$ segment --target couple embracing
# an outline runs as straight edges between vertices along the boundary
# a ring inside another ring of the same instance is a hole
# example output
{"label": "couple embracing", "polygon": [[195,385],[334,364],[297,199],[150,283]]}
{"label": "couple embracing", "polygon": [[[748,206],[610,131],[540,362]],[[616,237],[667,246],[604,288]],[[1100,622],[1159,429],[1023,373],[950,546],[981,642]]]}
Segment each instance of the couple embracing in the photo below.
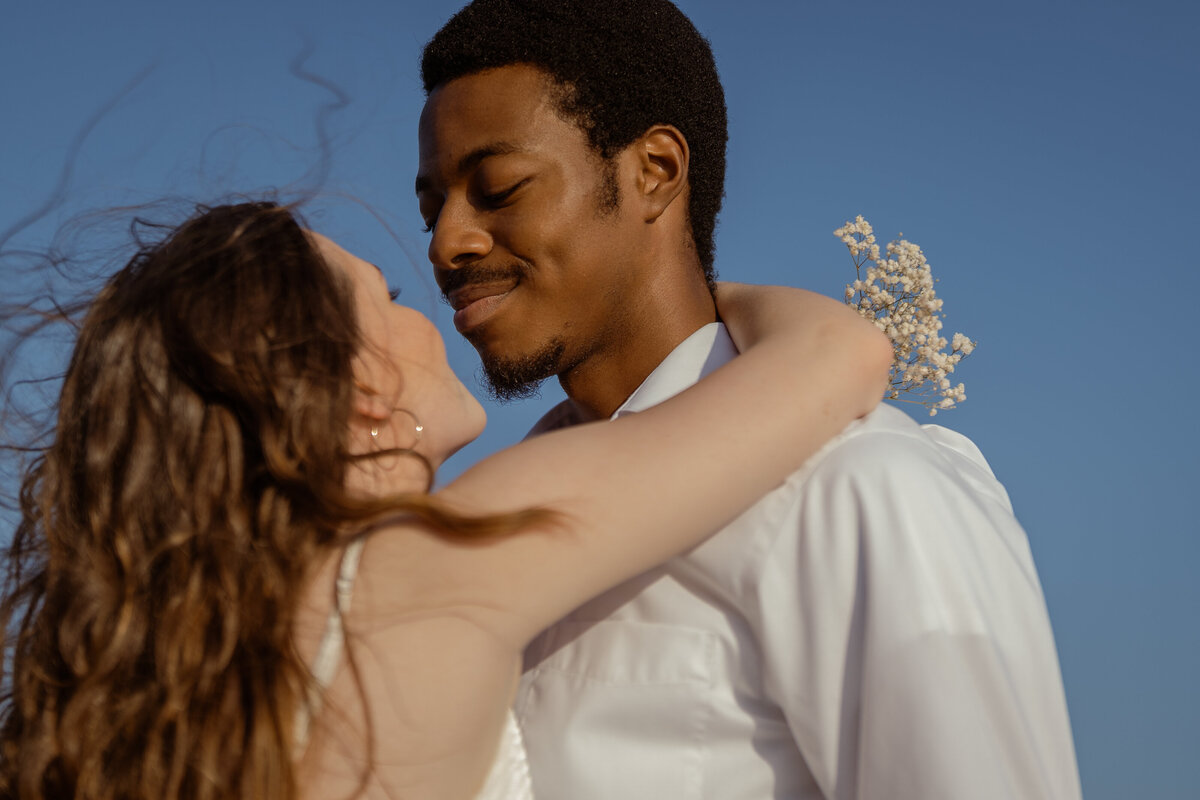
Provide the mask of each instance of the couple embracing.
{"label": "couple embracing", "polygon": [[483,428],[483,411],[448,368],[438,334],[418,312],[393,304],[378,269],[299,224],[292,210],[262,203],[206,209],[115,275],[90,308],[64,386],[54,443],[30,472],[5,600],[14,678],[0,739],[2,797],[188,797],[671,798],[1075,798],[1080,793],[1055,647],[1027,539],[982,455],[967,439],[878,405],[891,356],[886,341],[848,310],[804,292],[715,284],[713,233],[725,176],[726,106],[709,46],[669,1],[476,0],[453,17],[425,48],[417,194],[435,276],[498,397],[518,397],[555,375],[568,395],[522,443],[485,460],[431,495],[432,472]]}

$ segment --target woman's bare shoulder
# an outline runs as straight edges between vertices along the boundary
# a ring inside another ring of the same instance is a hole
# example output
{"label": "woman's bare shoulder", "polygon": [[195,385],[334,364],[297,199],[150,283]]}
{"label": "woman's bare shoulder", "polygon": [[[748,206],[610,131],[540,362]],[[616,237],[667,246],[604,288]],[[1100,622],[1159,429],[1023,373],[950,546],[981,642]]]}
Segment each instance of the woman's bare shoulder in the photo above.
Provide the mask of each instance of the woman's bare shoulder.
{"label": "woman's bare shoulder", "polygon": [[[328,689],[322,715],[316,724],[306,772],[330,780],[360,773],[368,747],[367,727],[372,731],[372,781],[378,788],[424,786],[438,789],[438,796],[456,796],[446,789],[461,784],[467,790],[485,777],[516,688],[521,650],[496,632],[489,615],[473,608],[478,598],[455,587],[454,546],[414,524],[390,520],[368,533],[345,622],[347,651]],[[333,570],[324,575],[325,587],[314,585],[313,592],[332,592]]]}

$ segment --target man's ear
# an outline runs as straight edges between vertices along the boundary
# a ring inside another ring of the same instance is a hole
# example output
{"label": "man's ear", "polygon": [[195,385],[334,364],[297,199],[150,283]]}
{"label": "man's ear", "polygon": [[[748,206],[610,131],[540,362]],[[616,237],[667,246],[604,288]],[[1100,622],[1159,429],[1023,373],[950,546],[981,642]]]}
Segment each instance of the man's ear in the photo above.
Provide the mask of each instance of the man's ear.
{"label": "man's ear", "polygon": [[646,131],[634,144],[639,161],[640,172],[638,186],[645,210],[646,222],[652,222],[662,215],[675,199],[681,195],[688,184],[689,149],[686,139],[678,129],[669,125],[655,125]]}

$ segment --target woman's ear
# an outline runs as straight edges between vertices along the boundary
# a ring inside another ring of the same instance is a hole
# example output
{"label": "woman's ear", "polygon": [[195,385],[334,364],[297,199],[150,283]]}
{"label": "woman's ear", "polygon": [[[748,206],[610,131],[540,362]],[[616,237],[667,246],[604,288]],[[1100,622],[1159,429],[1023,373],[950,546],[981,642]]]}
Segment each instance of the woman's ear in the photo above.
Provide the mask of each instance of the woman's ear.
{"label": "woman's ear", "polygon": [[640,169],[638,187],[644,204],[646,221],[651,222],[659,218],[683,192],[688,184],[689,149],[686,139],[678,129],[669,125],[655,125],[648,129],[633,145],[637,156]]}
{"label": "woman's ear", "polygon": [[390,419],[392,408],[379,393],[356,380],[353,404],[354,413],[373,422],[385,422]]}

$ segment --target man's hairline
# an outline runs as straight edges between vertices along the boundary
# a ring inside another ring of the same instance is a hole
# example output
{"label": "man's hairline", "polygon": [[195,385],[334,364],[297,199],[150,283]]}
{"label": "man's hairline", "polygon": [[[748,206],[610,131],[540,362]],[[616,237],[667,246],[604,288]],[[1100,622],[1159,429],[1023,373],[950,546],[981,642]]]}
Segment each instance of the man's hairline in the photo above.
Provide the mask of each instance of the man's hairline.
{"label": "man's hairline", "polygon": [[[425,92],[426,104],[435,92],[457,80],[515,66],[528,67],[537,71],[546,87],[546,94],[550,102],[550,108],[559,118],[575,127],[584,134],[588,147],[601,161],[609,162],[616,158],[617,154],[605,155],[601,146],[594,142],[588,120],[579,113],[573,113],[567,108],[572,93],[579,90],[574,83],[557,76],[546,67],[533,61],[515,60],[504,64],[488,66],[464,72],[434,85]],[[625,147],[637,139],[636,135]]]}
{"label": "man's hairline", "polygon": [[[484,74],[509,67],[520,66],[529,67],[537,72],[544,86],[549,109],[564,122],[580,131],[583,135],[589,155],[595,158],[599,179],[594,193],[598,202],[597,211],[604,214],[618,207],[605,202],[612,194],[609,187],[614,186],[615,165],[620,152],[636,141],[636,137],[618,151],[606,156],[602,147],[595,143],[585,119],[579,114],[573,114],[567,108],[570,94],[577,90],[573,83],[560,78],[543,66],[531,61],[513,61],[508,63],[467,71],[434,85],[426,93],[426,106],[434,93],[460,79]],[[490,157],[526,152],[523,148],[513,143],[500,140],[482,145],[459,159],[456,168],[459,175]],[[417,195],[431,188],[429,179],[419,174],[415,180],[414,191]]]}
{"label": "man's hairline", "polygon": [[[570,112],[567,107],[571,93],[578,90],[575,84],[559,77],[546,67],[533,61],[514,60],[503,64],[493,65],[467,71],[435,84],[426,91],[426,105],[434,93],[457,80],[515,66],[525,66],[537,71],[546,87],[546,94],[550,102],[550,109],[565,122],[575,127],[584,134],[588,150],[598,161],[600,177],[596,193],[597,199],[610,183],[618,155],[647,131],[641,132],[616,152],[606,156],[602,147],[593,141],[592,134],[586,120],[579,114]],[[696,248],[695,233],[691,220],[690,201],[685,203],[685,226],[692,247]],[[686,189],[690,195],[691,184],[690,173],[686,180]],[[416,190],[418,194],[424,186],[418,176]],[[602,204],[597,208],[602,214],[609,210]],[[474,154],[473,152],[460,161],[460,165]],[[680,136],[687,136],[679,131]]]}

